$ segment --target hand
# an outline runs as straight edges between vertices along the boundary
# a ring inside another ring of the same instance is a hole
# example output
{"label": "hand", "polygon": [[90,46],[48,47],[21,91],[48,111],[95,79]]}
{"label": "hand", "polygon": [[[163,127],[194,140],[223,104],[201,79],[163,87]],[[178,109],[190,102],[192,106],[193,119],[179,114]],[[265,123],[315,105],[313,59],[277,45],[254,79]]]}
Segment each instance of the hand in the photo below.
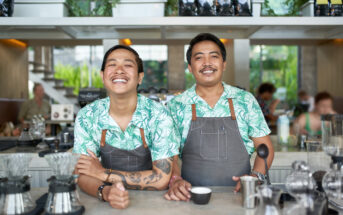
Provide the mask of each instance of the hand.
{"label": "hand", "polygon": [[190,183],[180,178],[180,179],[174,181],[171,186],[167,192],[164,196],[165,199],[170,200],[181,201],[179,200],[185,201],[189,201],[191,197],[190,193],[191,187],[192,187]]}
{"label": "hand", "polygon": [[106,201],[111,205],[111,207],[118,209],[124,209],[128,207],[129,203],[129,195],[127,189],[126,191],[122,182],[116,182],[111,186],[107,186],[103,189],[104,199]]}
{"label": "hand", "polygon": [[[232,180],[237,182],[237,183],[234,189],[234,193],[240,192],[241,188],[240,177],[245,176],[249,176],[247,175],[243,175],[241,176],[237,177],[239,176],[234,176],[233,175]],[[252,175],[248,175],[251,176],[256,177],[258,176]]]}
{"label": "hand", "polygon": [[104,180],[105,170],[99,160],[93,152],[88,149],[87,150],[87,151],[90,156],[85,155],[81,155],[76,166],[77,172],[80,174],[88,175],[89,176],[96,178],[103,181]]}

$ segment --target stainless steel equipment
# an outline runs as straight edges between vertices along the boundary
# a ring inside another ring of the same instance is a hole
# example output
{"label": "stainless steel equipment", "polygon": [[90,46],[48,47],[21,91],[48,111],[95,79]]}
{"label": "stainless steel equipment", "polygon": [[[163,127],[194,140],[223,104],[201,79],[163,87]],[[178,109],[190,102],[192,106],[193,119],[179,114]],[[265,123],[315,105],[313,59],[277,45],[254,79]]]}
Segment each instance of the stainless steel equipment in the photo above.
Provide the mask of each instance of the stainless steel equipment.
{"label": "stainless steel equipment", "polygon": [[[330,166],[331,170],[324,175],[322,182],[323,187],[329,198],[334,199],[343,199],[343,146],[343,115],[334,114],[332,115],[324,115],[321,117],[322,123],[322,142],[324,151],[330,156],[331,156],[332,162]],[[343,205],[335,204],[336,207],[343,209]]]}
{"label": "stainless steel equipment", "polygon": [[30,162],[33,157],[33,154],[23,153],[18,153],[16,154],[4,155],[0,155],[0,159],[3,165],[7,179],[3,178],[0,183],[0,203],[2,207],[0,207],[0,214],[25,214],[30,212],[35,209],[35,205],[31,198],[30,191],[30,183],[28,173],[28,167]]}
{"label": "stainless steel equipment", "polygon": [[49,191],[47,201],[44,209],[46,214],[81,214],[84,212],[84,208],[80,203],[78,194],[76,188],[75,178],[73,176],[73,172],[76,164],[78,160],[79,156],[78,154],[66,153],[53,153],[44,156],[53,171],[53,176],[48,181],[50,182],[49,187]]}

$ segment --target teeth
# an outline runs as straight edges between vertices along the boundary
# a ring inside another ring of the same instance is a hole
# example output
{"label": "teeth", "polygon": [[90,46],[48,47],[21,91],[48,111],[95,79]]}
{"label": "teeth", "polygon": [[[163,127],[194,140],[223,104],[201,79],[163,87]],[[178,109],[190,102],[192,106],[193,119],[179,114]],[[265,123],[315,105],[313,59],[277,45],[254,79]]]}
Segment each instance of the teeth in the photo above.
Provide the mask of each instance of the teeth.
{"label": "teeth", "polygon": [[125,83],[128,82],[124,79],[114,79],[113,82],[115,83],[119,82],[121,83]]}
{"label": "teeth", "polygon": [[205,74],[209,74],[213,73],[213,70],[207,70],[202,72]]}

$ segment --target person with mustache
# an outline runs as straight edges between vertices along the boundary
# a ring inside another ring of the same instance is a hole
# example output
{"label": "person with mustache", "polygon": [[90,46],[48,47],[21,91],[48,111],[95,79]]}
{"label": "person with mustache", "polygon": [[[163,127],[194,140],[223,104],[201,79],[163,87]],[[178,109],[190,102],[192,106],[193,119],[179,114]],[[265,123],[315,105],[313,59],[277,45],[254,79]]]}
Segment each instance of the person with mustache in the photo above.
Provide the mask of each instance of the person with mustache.
{"label": "person with mustache", "polygon": [[266,172],[263,159],[257,157],[254,162],[253,169],[250,165],[250,156],[260,144],[265,143],[270,151],[267,159],[268,167],[270,167],[274,156],[274,151],[269,135],[270,131],[265,120],[262,112],[254,96],[250,93],[222,82],[222,78],[226,65],[226,50],[222,42],[214,35],[207,33],[202,33],[191,40],[187,53],[188,68],[196,80],[196,84],[192,87],[174,98],[167,104],[181,135],[180,156],[182,160],[181,171],[177,163],[177,157],[174,157],[174,164],[168,192],[163,196],[168,200],[190,200],[190,190],[192,186],[235,186],[234,192],[238,192],[240,188],[239,177],[243,175],[251,175],[262,179]]}
{"label": "person with mustache", "polygon": [[[137,93],[137,88],[144,76],[142,61],[137,52],[129,46],[118,45],[109,49],[105,54],[100,72],[103,82],[108,94],[107,98],[95,101],[81,109],[77,116],[75,124],[75,140],[73,152],[82,154],[76,166],[76,171],[79,175],[78,184],[81,189],[90,195],[96,196],[102,201],[107,201],[112,207],[120,209],[128,207],[129,203],[129,195],[127,189],[148,190],[162,190],[167,188],[171,176],[173,164],[173,156],[178,155],[180,136],[167,109],[161,104],[151,100]],[[101,162],[97,159],[101,156]]]}

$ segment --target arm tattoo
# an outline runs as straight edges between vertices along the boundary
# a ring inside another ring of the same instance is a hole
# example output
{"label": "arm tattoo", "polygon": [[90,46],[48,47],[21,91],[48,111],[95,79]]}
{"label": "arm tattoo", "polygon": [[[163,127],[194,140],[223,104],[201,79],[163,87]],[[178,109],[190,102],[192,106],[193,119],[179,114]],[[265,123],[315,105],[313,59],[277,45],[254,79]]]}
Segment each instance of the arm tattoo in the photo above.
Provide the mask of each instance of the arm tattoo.
{"label": "arm tattoo", "polygon": [[162,175],[160,172],[159,174],[155,171],[153,169],[153,173],[150,175],[144,178],[143,180],[145,183],[146,184],[152,184],[157,182],[162,179]]}
{"label": "arm tattoo", "polygon": [[[142,189],[140,185],[131,185],[126,182],[126,179],[124,175],[117,171],[112,171],[111,174],[116,175],[120,177],[123,184],[126,189],[138,190]],[[111,182],[112,184],[116,182],[113,178]]]}
{"label": "arm tattoo", "polygon": [[139,172],[130,172],[127,174],[131,181],[136,184],[140,183],[141,179],[141,173]]}
{"label": "arm tattoo", "polygon": [[154,161],[154,165],[159,169],[166,174],[169,174],[171,171],[171,164],[173,161],[173,157],[170,157],[170,158]]}

